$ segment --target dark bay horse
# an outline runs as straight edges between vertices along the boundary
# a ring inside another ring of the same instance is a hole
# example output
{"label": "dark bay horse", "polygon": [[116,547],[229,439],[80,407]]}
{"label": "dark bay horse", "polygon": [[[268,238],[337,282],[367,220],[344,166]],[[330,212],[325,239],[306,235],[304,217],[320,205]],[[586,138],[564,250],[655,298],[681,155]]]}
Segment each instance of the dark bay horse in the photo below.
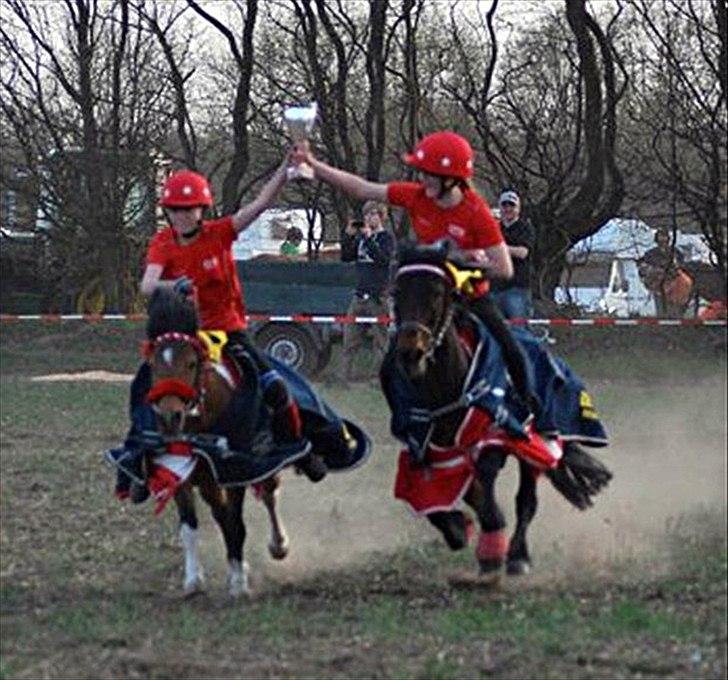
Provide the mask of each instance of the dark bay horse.
{"label": "dark bay horse", "polygon": [[[242,511],[246,486],[233,484],[223,486],[216,478],[205,452],[205,439],[197,433],[208,433],[230,404],[234,390],[228,376],[209,360],[207,348],[198,337],[198,319],[193,303],[168,289],[157,289],[149,302],[146,352],[153,384],[146,398],[155,412],[159,437],[154,446],[156,455],[146,454],[144,466],[150,488],[154,491],[154,480],[163,485],[167,472],[161,466],[165,456],[177,464],[181,483],[173,483],[165,489],[157,488],[158,494],[173,494],[180,521],[180,534],[184,549],[184,594],[190,596],[203,588],[203,578],[199,555],[198,523],[193,488],[197,487],[202,497],[210,507],[224,538],[229,568],[229,593],[235,597],[248,593],[247,567],[243,560],[243,546],[246,534]],[[283,559],[288,553],[288,538],[276,511],[276,498],[279,486],[279,477],[272,473],[256,487],[268,512],[271,524],[269,551],[273,559]],[[241,380],[255,380],[256,376],[242,375]]]}
{"label": "dark bay horse", "polygon": [[[382,386],[393,414],[392,432],[408,446],[401,455],[396,495],[426,517],[441,533],[452,550],[466,547],[473,527],[467,515],[452,506],[462,499],[475,510],[481,530],[476,552],[482,573],[499,571],[505,560],[508,574],[525,574],[531,567],[526,535],[537,508],[536,485],[539,469],[519,455],[520,484],[516,497],[517,524],[509,541],[504,532],[505,519],[495,499],[494,484],[516,439],[500,436],[507,414],[505,403],[498,401],[508,385],[504,382],[478,383],[472,378],[475,359],[472,345],[462,338],[468,324],[478,324],[459,303],[458,280],[447,260],[447,247],[417,247],[402,250],[394,291],[395,336],[381,371]],[[557,490],[574,506],[582,510],[592,505],[592,498],[610,481],[611,473],[574,441],[551,440],[560,447],[558,464],[544,471]],[[450,485],[450,498],[444,503],[438,498],[429,497],[432,481],[440,474],[445,489]],[[473,411],[471,406],[489,392],[492,400],[491,414]],[[587,410],[592,408],[584,392],[575,396]],[[423,506],[416,507],[417,495],[424,496]],[[471,379],[477,388],[465,390]],[[465,481],[462,491],[457,487],[458,479]],[[491,351],[499,353],[499,348],[491,342]]]}

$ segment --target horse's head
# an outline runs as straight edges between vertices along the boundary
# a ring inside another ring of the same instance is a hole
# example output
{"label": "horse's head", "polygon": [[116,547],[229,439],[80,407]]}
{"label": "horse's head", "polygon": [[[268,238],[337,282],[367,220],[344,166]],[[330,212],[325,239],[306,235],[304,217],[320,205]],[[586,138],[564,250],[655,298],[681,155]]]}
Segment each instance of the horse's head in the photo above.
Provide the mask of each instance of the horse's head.
{"label": "horse's head", "polygon": [[203,371],[206,360],[206,350],[197,337],[197,314],[192,302],[168,289],[158,289],[153,295],[149,305],[148,315],[146,353],[152,371],[152,386],[147,396],[158,417],[158,422],[163,435],[177,435],[184,431],[186,418],[199,404],[202,398],[202,387]]}
{"label": "horse's head", "polygon": [[452,304],[454,283],[446,262],[449,249],[447,243],[439,243],[434,246],[408,246],[400,249],[398,270],[396,274],[394,292],[394,311],[396,332],[395,349],[397,359],[407,375],[412,379],[424,376],[427,366],[451,325],[453,311]]}

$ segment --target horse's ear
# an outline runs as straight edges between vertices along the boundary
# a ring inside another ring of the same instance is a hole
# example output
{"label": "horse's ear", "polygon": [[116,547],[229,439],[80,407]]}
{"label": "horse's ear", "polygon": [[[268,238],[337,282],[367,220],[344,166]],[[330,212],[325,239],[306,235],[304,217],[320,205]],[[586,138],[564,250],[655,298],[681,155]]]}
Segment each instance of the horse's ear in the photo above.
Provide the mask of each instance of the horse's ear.
{"label": "horse's ear", "polygon": [[397,259],[400,266],[409,262],[416,256],[417,248],[417,244],[408,240],[399,241],[397,248]]}

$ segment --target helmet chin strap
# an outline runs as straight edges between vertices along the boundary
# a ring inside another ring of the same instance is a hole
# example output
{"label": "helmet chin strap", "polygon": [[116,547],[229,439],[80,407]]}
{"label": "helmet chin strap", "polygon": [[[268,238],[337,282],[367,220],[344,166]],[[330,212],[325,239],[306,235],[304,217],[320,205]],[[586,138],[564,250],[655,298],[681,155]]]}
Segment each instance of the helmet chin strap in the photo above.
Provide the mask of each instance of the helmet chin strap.
{"label": "helmet chin strap", "polygon": [[458,179],[451,177],[444,176],[440,178],[440,190],[437,197],[438,200],[441,200],[455,188],[458,184]]}
{"label": "helmet chin strap", "polygon": [[202,227],[202,222],[201,219],[191,231],[185,232],[181,234],[182,238],[186,239],[190,239],[196,236],[200,231]]}
{"label": "helmet chin strap", "polygon": [[[203,220],[199,219],[196,223],[193,229],[187,232],[178,233],[182,239],[188,240],[195,237],[199,233],[201,229],[203,224]],[[167,222],[171,223],[171,221],[168,210],[165,207],[164,211]]]}

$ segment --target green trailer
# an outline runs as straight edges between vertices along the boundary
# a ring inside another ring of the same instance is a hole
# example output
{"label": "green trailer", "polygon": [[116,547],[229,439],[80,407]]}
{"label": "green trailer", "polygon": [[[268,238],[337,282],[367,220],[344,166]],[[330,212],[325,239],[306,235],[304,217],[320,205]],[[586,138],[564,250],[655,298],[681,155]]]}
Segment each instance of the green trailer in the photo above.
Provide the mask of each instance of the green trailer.
{"label": "green trailer", "polygon": [[[238,271],[243,287],[247,310],[251,314],[286,316],[299,314],[328,315],[346,314],[355,285],[355,268],[352,263],[332,262],[242,260],[237,262]],[[251,322],[250,330],[257,346],[308,376],[314,376],[329,363],[333,343],[342,333],[341,324],[317,323],[267,320]]]}

